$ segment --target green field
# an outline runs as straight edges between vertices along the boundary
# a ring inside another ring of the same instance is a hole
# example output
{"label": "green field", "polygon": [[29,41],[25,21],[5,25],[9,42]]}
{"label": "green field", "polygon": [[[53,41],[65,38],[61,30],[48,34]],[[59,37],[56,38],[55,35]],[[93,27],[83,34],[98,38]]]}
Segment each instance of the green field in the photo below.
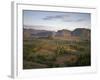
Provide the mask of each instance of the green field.
{"label": "green field", "polygon": [[50,38],[41,38],[35,39],[35,38],[30,40],[28,39],[23,41],[23,69],[30,69],[43,68],[47,68],[64,67],[69,67],[86,66],[90,66],[91,64],[91,58],[90,41],[88,40],[73,41],[61,40],[54,39]]}

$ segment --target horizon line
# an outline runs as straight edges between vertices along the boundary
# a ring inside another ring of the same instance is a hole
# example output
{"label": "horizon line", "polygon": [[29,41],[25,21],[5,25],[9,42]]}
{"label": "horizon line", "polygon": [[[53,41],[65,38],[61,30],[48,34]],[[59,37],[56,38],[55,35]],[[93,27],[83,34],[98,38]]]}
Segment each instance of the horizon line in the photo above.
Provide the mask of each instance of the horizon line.
{"label": "horizon line", "polygon": [[[89,28],[76,28],[72,30],[63,28],[64,29],[55,30],[57,31],[53,30],[41,29],[37,29],[30,27],[23,27],[23,29],[29,29],[40,30],[51,31],[55,31],[56,32],[60,30],[65,30],[74,31],[76,29],[85,29],[92,30]],[[22,25],[25,26],[44,26],[42,25]]]}

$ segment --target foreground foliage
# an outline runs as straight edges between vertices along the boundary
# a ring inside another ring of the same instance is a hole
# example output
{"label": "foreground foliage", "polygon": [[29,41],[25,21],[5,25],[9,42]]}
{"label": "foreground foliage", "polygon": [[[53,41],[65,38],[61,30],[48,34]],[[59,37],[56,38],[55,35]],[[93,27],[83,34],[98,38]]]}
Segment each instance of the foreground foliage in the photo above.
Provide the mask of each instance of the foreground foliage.
{"label": "foreground foliage", "polygon": [[26,69],[41,68],[46,68],[61,67],[69,67],[84,66],[89,66],[91,65],[91,61],[90,46],[90,41],[83,40],[81,41],[71,41],[61,40],[57,40],[50,38],[43,39],[39,38],[41,39],[24,40],[23,45],[23,68]]}

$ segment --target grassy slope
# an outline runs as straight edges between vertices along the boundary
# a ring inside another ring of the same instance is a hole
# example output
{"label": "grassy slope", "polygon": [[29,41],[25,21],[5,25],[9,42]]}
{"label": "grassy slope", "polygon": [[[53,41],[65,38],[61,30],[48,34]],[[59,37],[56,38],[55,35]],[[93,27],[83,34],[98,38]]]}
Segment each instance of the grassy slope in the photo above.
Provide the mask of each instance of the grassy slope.
{"label": "grassy slope", "polygon": [[23,53],[23,68],[25,69],[40,68],[45,68],[60,67],[67,67],[82,66],[89,66],[91,62],[90,61],[90,42],[88,41],[82,41],[78,42],[72,41],[61,40],[47,39],[35,39],[31,40],[24,40]]}

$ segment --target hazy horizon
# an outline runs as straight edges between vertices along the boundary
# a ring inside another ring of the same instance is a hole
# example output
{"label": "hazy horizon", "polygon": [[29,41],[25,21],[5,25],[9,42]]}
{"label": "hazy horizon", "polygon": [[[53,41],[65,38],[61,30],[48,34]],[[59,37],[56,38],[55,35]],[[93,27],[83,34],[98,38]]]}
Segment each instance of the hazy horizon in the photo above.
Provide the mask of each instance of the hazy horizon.
{"label": "hazy horizon", "polygon": [[[42,29],[38,29],[34,28],[30,25],[29,27],[24,27],[24,29],[29,29],[40,30],[53,31],[57,32],[57,31],[61,30],[65,30],[74,31],[75,29],[79,29],[77,28],[76,28],[72,30],[66,29],[64,28],[56,30],[52,30]],[[82,29],[87,29],[92,30],[89,28],[79,28]],[[29,25],[25,25],[23,26],[27,26]],[[37,26],[36,24],[35,26]],[[38,24],[38,26],[39,26],[39,25]]]}
{"label": "hazy horizon", "polygon": [[[68,12],[62,12],[46,11],[36,11],[32,10],[34,11],[28,10],[24,10],[23,13],[23,24],[24,28],[28,28],[40,30],[43,30],[56,31],[63,29],[71,30],[71,31],[77,28],[83,28],[90,29],[91,27],[91,17],[90,13],[84,13]],[[28,25],[27,26],[27,27],[24,26]]]}

